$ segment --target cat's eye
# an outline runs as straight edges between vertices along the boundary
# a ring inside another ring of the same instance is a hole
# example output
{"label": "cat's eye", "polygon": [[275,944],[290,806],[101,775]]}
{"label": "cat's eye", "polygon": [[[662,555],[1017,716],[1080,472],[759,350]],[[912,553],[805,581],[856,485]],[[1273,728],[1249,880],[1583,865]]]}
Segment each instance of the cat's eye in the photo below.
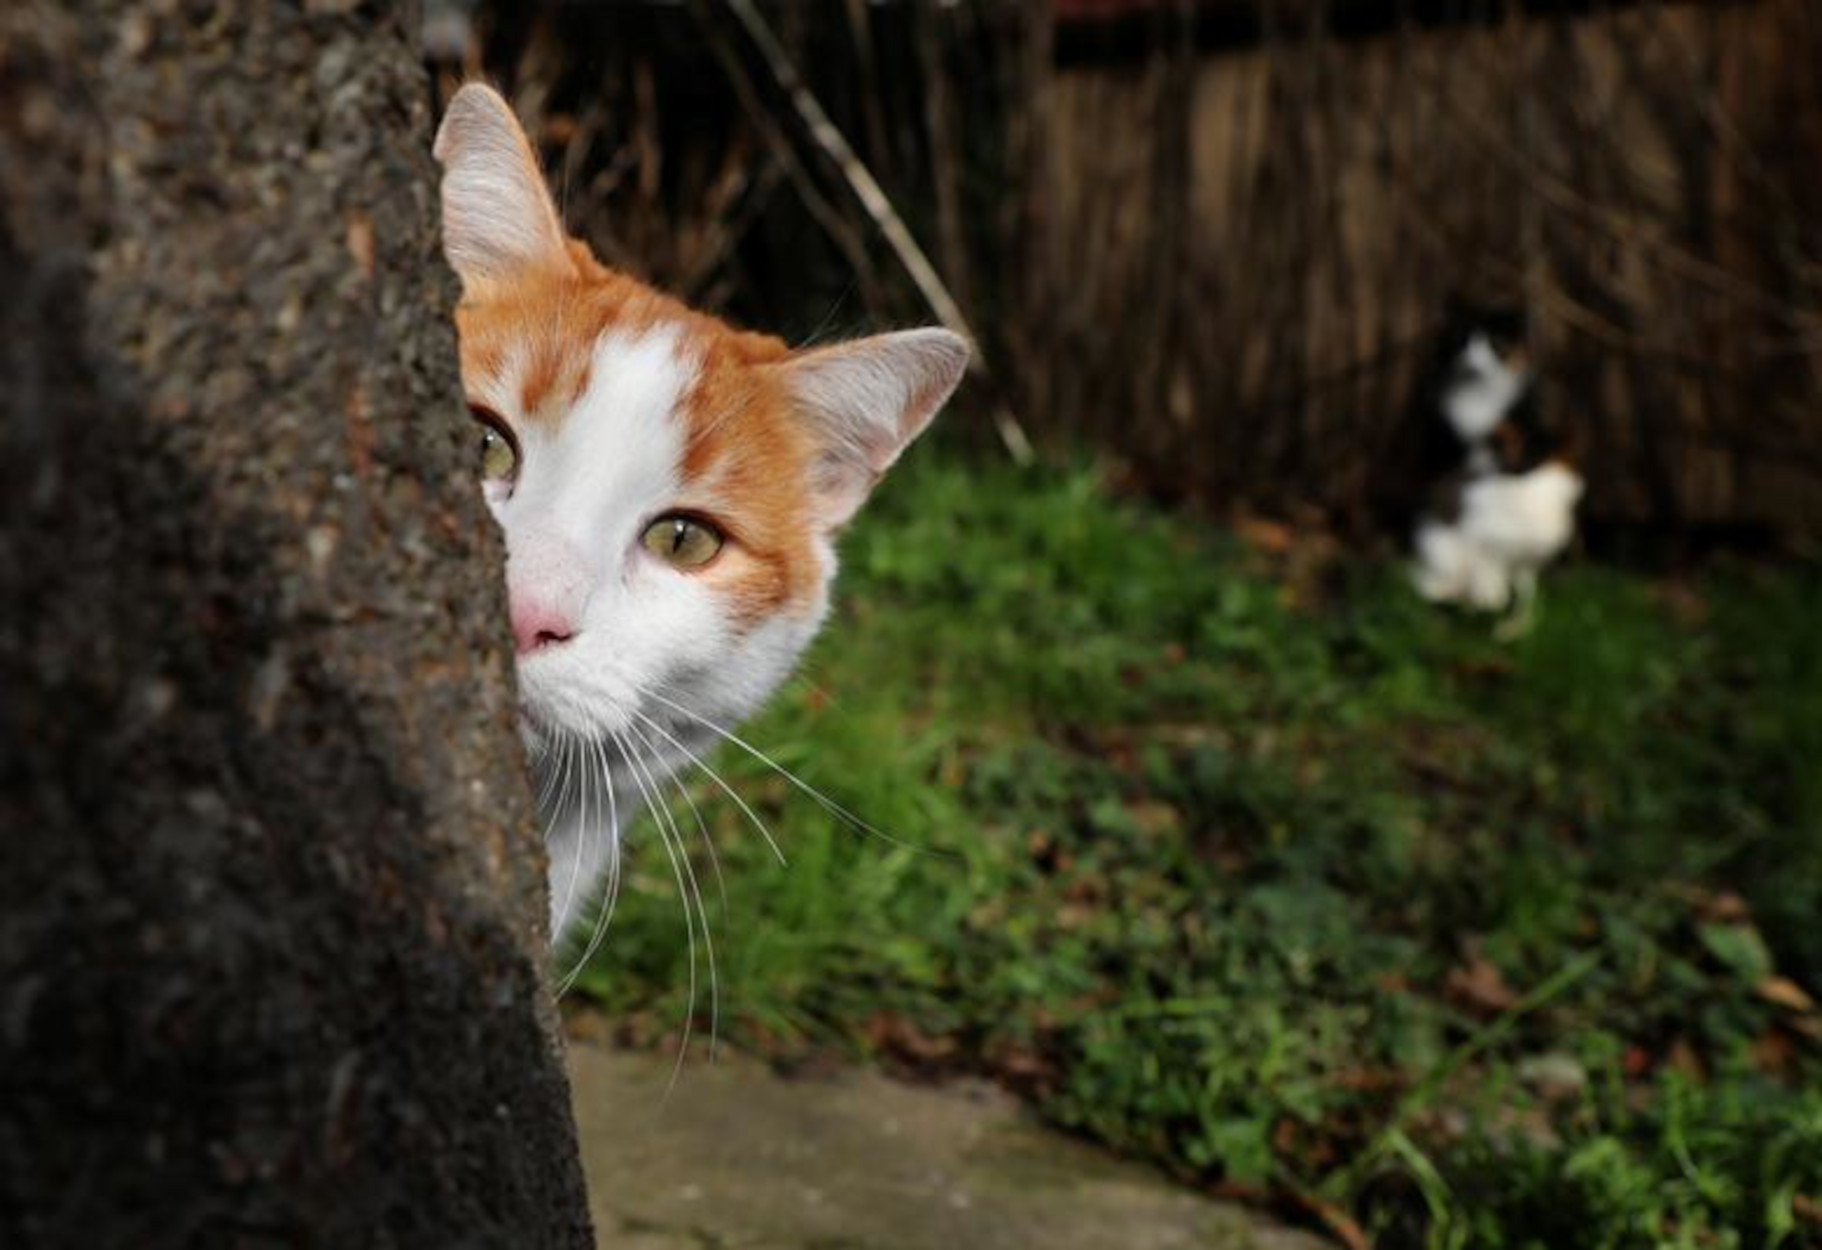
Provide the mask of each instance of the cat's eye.
{"label": "cat's eye", "polygon": [[481,475],[484,481],[510,483],[516,476],[519,463],[519,452],[516,440],[507,424],[498,414],[478,405],[471,405],[470,411],[480,427],[479,447]]}
{"label": "cat's eye", "polygon": [[707,521],[679,514],[670,514],[661,517],[651,523],[642,535],[642,544],[648,551],[676,567],[683,569],[700,568],[715,558],[722,548],[725,540],[721,532]]}

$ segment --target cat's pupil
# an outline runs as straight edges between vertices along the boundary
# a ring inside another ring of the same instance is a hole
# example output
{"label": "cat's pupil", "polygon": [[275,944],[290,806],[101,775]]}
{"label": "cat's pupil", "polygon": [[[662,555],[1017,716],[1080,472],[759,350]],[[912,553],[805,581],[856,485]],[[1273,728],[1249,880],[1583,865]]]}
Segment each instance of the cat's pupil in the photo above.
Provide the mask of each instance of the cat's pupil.
{"label": "cat's pupil", "polygon": [[688,534],[688,525],[686,521],[678,520],[672,522],[671,552],[676,554],[682,551]]}

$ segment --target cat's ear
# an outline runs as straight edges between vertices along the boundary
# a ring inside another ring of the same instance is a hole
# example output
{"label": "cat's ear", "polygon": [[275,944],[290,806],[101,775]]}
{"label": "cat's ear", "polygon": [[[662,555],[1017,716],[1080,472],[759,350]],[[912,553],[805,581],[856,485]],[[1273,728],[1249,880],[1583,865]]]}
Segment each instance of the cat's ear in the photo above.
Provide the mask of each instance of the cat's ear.
{"label": "cat's ear", "polygon": [[490,87],[472,82],[456,92],[439,127],[433,150],[444,171],[441,186],[443,240],[446,258],[467,288],[529,269],[569,270],[572,264],[563,230],[530,144],[506,101]]}
{"label": "cat's ear", "polygon": [[970,357],[970,345],[959,335],[935,328],[891,333],[798,353],[780,364],[795,409],[810,426],[820,446],[812,480],[822,522],[832,528],[845,523],[863,502],[873,485],[905,448],[925,428],[962,379]]}

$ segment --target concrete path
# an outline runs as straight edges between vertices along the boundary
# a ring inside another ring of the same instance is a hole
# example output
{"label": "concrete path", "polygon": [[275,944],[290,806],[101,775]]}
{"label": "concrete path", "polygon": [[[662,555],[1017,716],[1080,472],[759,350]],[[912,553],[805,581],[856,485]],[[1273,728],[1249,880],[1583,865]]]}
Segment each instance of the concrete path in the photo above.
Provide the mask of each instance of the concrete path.
{"label": "concrete path", "polygon": [[1044,1128],[1007,1094],[981,1081],[917,1087],[860,1069],[814,1078],[782,1078],[757,1061],[724,1051],[713,1065],[693,1055],[667,1101],[672,1063],[659,1057],[617,1052],[577,1039],[570,1046],[570,1071],[599,1244],[636,1250],[1006,1250],[1029,1246],[1052,1250],[1321,1250],[1321,1240],[1274,1226],[1253,1213],[1173,1188],[1153,1173]]}

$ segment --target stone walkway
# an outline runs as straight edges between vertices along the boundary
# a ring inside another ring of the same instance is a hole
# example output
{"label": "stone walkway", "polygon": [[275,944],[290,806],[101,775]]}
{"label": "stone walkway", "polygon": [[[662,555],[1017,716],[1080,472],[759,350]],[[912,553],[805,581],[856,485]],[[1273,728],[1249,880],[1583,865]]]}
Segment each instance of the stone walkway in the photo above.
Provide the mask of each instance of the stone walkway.
{"label": "stone walkway", "polygon": [[754,1060],[724,1051],[713,1065],[693,1055],[667,1100],[673,1065],[660,1057],[616,1052],[580,1039],[570,1044],[570,1071],[599,1244],[636,1250],[1007,1250],[1024,1246],[1055,1250],[1320,1250],[1326,1242],[1270,1224],[1254,1213],[1174,1188],[1151,1172],[1044,1128],[1011,1097],[982,1081],[919,1087],[859,1069],[823,1077],[785,1079]]}

